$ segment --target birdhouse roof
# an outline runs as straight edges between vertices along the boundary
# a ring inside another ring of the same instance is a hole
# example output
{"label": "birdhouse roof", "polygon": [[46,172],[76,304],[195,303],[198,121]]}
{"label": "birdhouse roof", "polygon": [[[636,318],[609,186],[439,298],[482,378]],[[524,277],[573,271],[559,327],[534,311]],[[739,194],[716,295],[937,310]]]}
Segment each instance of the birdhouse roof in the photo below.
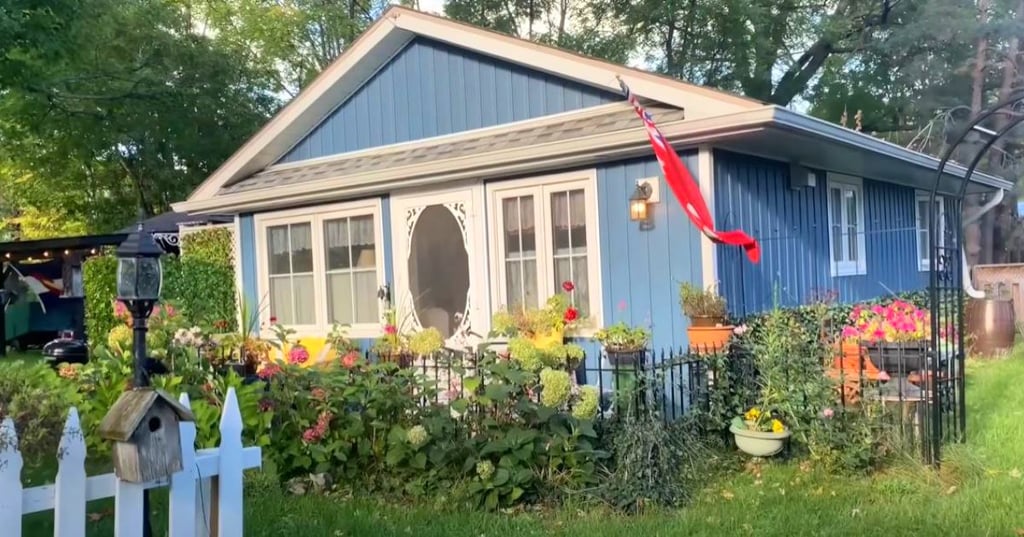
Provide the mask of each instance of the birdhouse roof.
{"label": "birdhouse roof", "polygon": [[166,405],[175,413],[180,421],[194,421],[194,417],[189,409],[180,404],[163,391],[150,388],[142,388],[125,392],[110,409],[104,417],[99,428],[99,433],[102,438],[122,442],[127,441],[137,429],[145,415],[156,405]]}

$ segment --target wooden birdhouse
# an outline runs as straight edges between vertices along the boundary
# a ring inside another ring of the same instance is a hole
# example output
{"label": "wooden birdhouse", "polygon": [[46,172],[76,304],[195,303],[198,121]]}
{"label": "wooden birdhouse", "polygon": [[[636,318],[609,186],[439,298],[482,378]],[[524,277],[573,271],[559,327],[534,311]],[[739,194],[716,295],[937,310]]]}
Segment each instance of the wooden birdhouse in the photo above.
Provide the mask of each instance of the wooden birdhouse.
{"label": "wooden birdhouse", "polygon": [[113,457],[115,473],[120,480],[135,483],[143,483],[169,477],[182,469],[182,457],[179,425],[181,421],[195,421],[192,413],[162,391],[149,388],[142,388],[125,392],[108,412],[100,424],[99,431],[101,437],[114,442]]}

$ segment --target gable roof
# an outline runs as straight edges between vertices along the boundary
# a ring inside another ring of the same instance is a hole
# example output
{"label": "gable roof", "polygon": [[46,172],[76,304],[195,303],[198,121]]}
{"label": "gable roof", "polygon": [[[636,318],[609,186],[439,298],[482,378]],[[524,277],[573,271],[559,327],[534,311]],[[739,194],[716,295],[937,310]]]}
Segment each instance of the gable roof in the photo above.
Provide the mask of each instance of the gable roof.
{"label": "gable roof", "polygon": [[188,198],[188,202],[211,198],[223,187],[260,171],[278,160],[339,105],[356,91],[417,35],[592,86],[616,92],[620,91],[617,76],[621,76],[635,94],[675,107],[686,108],[688,117],[697,118],[759,108],[763,103],[722,91],[691,84],[672,78],[584,56],[553,47],[509,36],[403,7],[392,6],[307,87],[204,181]]}
{"label": "gable roof", "polygon": [[151,407],[157,404],[163,404],[173,411],[180,421],[194,421],[194,417],[190,410],[179,403],[161,390],[150,388],[139,388],[124,392],[110,409],[101,421],[99,428],[99,433],[102,438],[122,442],[128,441],[134,433]]}

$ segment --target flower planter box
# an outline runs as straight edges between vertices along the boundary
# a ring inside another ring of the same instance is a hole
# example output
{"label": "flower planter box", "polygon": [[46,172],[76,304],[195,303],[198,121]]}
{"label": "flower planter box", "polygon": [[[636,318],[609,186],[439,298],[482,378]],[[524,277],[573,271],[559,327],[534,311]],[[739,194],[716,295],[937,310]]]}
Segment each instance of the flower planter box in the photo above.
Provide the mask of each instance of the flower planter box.
{"label": "flower planter box", "polygon": [[893,375],[905,375],[909,372],[925,369],[927,364],[928,341],[916,341],[914,342],[888,343],[877,343],[866,346],[871,361],[881,369]]}

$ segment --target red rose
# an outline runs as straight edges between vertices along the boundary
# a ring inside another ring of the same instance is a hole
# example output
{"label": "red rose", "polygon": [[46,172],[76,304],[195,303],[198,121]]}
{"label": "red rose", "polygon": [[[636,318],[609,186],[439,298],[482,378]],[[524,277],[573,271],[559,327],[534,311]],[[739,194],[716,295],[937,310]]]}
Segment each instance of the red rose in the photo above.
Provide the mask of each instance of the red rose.
{"label": "red rose", "polygon": [[273,324],[277,324],[278,322],[278,320],[276,316],[271,316],[269,320],[270,323]]}
{"label": "red rose", "polygon": [[396,326],[389,324],[384,327],[384,332],[389,335],[393,335],[397,334],[397,330]]}
{"label": "red rose", "polygon": [[564,281],[562,284],[562,288],[563,288],[565,292],[570,293],[574,291],[575,287],[572,281]]}
{"label": "red rose", "polygon": [[564,314],[564,318],[565,322],[571,322],[575,321],[578,317],[578,310],[574,308],[570,307],[571,308],[567,308]]}

